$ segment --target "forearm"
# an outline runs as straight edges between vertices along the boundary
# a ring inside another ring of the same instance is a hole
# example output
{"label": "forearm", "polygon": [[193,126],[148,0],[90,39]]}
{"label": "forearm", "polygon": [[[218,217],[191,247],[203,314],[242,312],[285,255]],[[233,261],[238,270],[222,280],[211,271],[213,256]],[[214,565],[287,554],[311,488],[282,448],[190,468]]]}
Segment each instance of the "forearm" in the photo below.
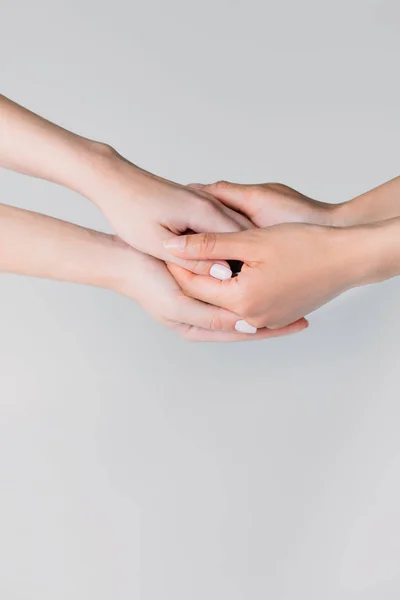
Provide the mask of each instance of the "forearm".
{"label": "forearm", "polygon": [[87,229],[46,216],[0,204],[0,271],[18,274],[111,288],[117,288],[130,251],[126,246],[109,235]]}
{"label": "forearm", "polygon": [[331,230],[338,242],[337,251],[340,255],[338,265],[338,269],[341,273],[343,280],[351,284],[347,287],[352,287],[380,282],[391,278],[400,275],[400,217],[354,227],[335,228]]}
{"label": "forearm", "polygon": [[98,175],[101,170],[102,164],[108,161],[108,157],[113,151],[108,146],[77,135],[50,122],[0,95],[0,166],[12,170],[32,176],[45,179],[75,190],[85,195],[98,185]]}
{"label": "forearm", "polygon": [[339,226],[351,226],[359,224],[366,224],[393,218],[400,216],[400,176],[376,188],[365,193],[347,202],[332,207],[332,224]]}

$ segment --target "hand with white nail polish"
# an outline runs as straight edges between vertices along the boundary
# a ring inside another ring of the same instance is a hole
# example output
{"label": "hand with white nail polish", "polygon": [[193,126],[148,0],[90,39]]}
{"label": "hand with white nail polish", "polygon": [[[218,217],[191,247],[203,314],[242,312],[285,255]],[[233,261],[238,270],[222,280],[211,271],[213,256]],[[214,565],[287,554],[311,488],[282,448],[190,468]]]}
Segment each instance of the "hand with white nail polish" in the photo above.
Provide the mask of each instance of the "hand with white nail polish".
{"label": "hand with white nail polish", "polygon": [[[21,262],[14,256],[8,256],[4,268],[17,272],[90,283],[110,288],[137,301],[160,322],[177,330],[189,339],[203,341],[235,341],[271,337],[291,332],[290,328],[279,332],[263,331],[247,337],[235,313],[186,297],[168,270],[162,259],[171,258],[162,243],[173,234],[177,235],[189,231],[239,231],[254,227],[248,219],[202,191],[192,190],[144,171],[132,164],[107,145],[84,138],[57,126],[0,95],[0,166],[32,176],[48,180],[76,191],[90,199],[100,208],[116,233],[115,237],[86,231],[27,214],[11,212],[15,219],[16,232],[21,233],[20,221],[43,223],[51,241],[52,253],[48,253],[37,238],[37,255],[32,251],[32,257],[21,251]],[[233,275],[223,256],[219,261],[195,261],[176,258],[176,263],[198,273],[211,273],[223,281]],[[79,252],[68,255],[66,247],[75,235]],[[40,227],[34,226],[33,231],[40,234]],[[26,233],[28,240],[31,229],[27,226]]]}
{"label": "hand with white nail polish", "polygon": [[[307,325],[303,321],[278,330],[271,330],[264,328],[258,331],[230,310],[211,305],[185,295],[181,288],[168,270],[164,262],[139,252],[120,242],[125,248],[124,256],[120,254],[110,286],[114,291],[127,296],[136,301],[156,320],[165,326],[173,330],[189,341],[198,342],[235,342],[266,339],[291,334],[302,329]],[[116,278],[115,273],[122,274]]]}
{"label": "hand with white nail polish", "polygon": [[236,322],[235,326],[235,330],[242,333],[254,334],[257,332],[257,328],[251,325],[247,322],[245,320],[241,319]]}
{"label": "hand with white nail polish", "polygon": [[[220,281],[208,276],[197,276],[175,265],[169,265],[170,270],[185,293],[204,302],[230,310],[240,315],[247,324],[256,328],[265,327],[272,328],[283,327],[298,320],[350,288],[370,282],[370,270],[377,261],[371,250],[379,253],[383,252],[370,241],[378,237],[378,233],[372,236],[371,226],[338,228],[296,223],[291,223],[237,233],[188,235],[170,239],[166,244],[172,255],[187,259],[217,259],[222,256],[230,260],[238,260],[244,263],[238,276],[229,280]],[[236,328],[242,331],[247,330],[247,325],[242,322],[236,323]]]}
{"label": "hand with white nail polish", "polygon": [[232,276],[232,272],[230,268],[225,266],[221,264],[213,264],[210,269],[209,274],[216,279],[223,280],[230,279]]}
{"label": "hand with white nail polish", "polygon": [[292,332],[290,328],[278,332],[265,330],[251,336],[235,332],[235,325],[240,317],[230,311],[209,305],[185,296],[163,262],[133,249],[127,244],[114,236],[94,231],[39,214],[0,204],[0,236],[2,247],[0,254],[0,272],[64,281],[106,288],[127,296],[137,302],[158,321],[173,329],[191,341],[244,341],[248,339],[261,339]]}

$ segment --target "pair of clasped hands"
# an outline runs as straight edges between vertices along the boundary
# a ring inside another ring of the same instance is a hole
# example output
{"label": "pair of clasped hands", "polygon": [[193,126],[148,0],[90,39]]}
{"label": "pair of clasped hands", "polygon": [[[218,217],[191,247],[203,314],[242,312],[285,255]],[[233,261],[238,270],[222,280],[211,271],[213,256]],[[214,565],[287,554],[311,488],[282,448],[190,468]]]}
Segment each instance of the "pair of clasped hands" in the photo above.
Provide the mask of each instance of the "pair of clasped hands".
{"label": "pair of clasped hands", "polygon": [[[343,261],[347,261],[340,229],[333,228],[335,206],[315,201],[281,184],[243,185],[221,182],[209,185],[193,184],[186,188],[141,171],[124,161],[119,166],[117,176],[111,178],[114,188],[101,187],[104,197],[113,196],[114,203],[111,211],[103,210],[120,239],[138,250],[137,273],[142,281],[141,288],[118,290],[137,299],[156,319],[192,341],[239,341],[280,336],[301,331],[309,325],[304,316],[352,286],[358,284],[358,280],[347,275]],[[228,260],[244,263],[238,275],[232,273]],[[130,185],[130,170],[133,177]]]}
{"label": "pair of clasped hands", "polygon": [[[323,210],[323,206],[284,186],[273,184],[246,186],[221,182],[206,186],[194,183],[186,188],[143,172],[136,172],[134,185],[113,192],[113,197],[121,206],[116,218],[114,205],[109,221],[121,239],[139,251],[137,270],[141,273],[142,289],[123,292],[136,298],[156,319],[191,341],[239,341],[272,337],[299,332],[309,325],[302,316],[329,298],[329,292],[316,293],[308,302],[306,290],[310,285],[299,272],[300,260],[306,266],[313,254],[320,253],[317,228],[307,225],[282,223],[310,219],[312,211]],[[232,272],[230,260],[244,263],[238,274]],[[130,215],[130,196],[140,216]],[[144,194],[137,193],[139,180]],[[126,164],[125,169],[135,168]],[[331,297],[337,292],[332,288]],[[123,181],[118,176],[114,181]]]}
{"label": "pair of clasped hands", "polygon": [[[0,95],[0,166],[62,185],[90,199],[102,212],[113,229],[113,235],[97,232],[31,212],[0,205],[0,271],[106,287],[134,299],[157,320],[192,341],[239,341],[280,336],[301,331],[309,325],[304,316],[350,288],[382,280],[400,273],[400,177],[353,200],[339,204],[329,204],[311,199],[282,184],[241,185],[224,182],[206,185],[183,186],[144,171],[124,158],[110,146],[82,137],[55,125]],[[230,266],[234,263],[242,267],[234,274]]]}

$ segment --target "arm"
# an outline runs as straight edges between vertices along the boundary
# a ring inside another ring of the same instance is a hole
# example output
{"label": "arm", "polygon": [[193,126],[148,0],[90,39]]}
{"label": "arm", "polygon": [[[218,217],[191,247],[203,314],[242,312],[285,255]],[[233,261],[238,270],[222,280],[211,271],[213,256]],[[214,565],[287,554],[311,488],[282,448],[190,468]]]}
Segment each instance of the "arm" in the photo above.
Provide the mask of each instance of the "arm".
{"label": "arm", "polygon": [[140,304],[158,321],[192,341],[241,341],[247,339],[260,339],[299,331],[308,325],[304,320],[278,332],[263,330],[252,336],[234,332],[239,317],[230,311],[210,306],[185,296],[162,262],[135,250],[117,238],[32,212],[0,205],[0,271],[103,287],[127,296]]}
{"label": "arm", "polygon": [[389,181],[347,202],[337,205],[333,212],[334,218],[332,224],[340,226],[347,226],[371,223],[378,221],[395,218],[400,216],[400,176]]}
{"label": "arm", "polygon": [[244,265],[237,278],[224,281],[218,281],[208,276],[197,276],[174,265],[169,266],[171,271],[182,288],[187,294],[202,301],[234,311],[254,327],[281,327],[316,309],[342,293],[354,287],[378,282],[400,274],[400,217],[371,224],[340,228],[297,223],[275,225],[267,228],[232,234],[206,234],[173,238],[166,244],[172,254],[189,259],[216,259],[221,256],[242,261]]}
{"label": "arm", "polygon": [[134,255],[126,245],[118,241],[112,236],[36,213],[0,204],[0,271],[17,274],[110,288],[118,287],[128,262],[134,259]]}
{"label": "arm", "polygon": [[[130,163],[109,146],[73,134],[25,109],[0,95],[0,166],[33,176],[43,178],[79,192],[94,202],[107,218],[117,235],[134,248],[161,259],[167,258],[162,243],[173,233],[181,233],[187,231],[237,231],[251,227],[250,221],[203,192],[195,191],[155,176]],[[183,263],[178,259],[179,264],[200,273],[208,273],[211,265],[207,263]],[[225,261],[220,261],[224,267],[229,268]]]}

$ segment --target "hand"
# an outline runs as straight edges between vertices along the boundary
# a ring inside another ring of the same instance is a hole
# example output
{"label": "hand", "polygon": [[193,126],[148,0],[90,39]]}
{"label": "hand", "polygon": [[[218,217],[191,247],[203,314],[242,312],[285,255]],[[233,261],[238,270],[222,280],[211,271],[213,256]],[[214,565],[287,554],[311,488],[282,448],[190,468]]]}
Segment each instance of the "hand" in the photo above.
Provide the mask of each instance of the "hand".
{"label": "hand", "polygon": [[210,185],[192,184],[190,188],[210,194],[229,207],[244,214],[258,227],[265,227],[288,222],[312,223],[322,225],[335,225],[341,205],[329,204],[312,199],[283,184],[273,183],[250,185],[236,184],[222,181]]}
{"label": "hand", "polygon": [[[253,226],[248,220],[206,193],[192,190],[152,175],[131,164],[110,147],[74,134],[46,120],[0,95],[0,166],[57,183],[72,189],[88,197],[100,208],[118,236],[137,249],[161,259],[166,257],[162,242],[173,233],[212,231],[239,231]],[[184,263],[178,259],[178,263],[198,273],[207,273],[211,265],[196,262]],[[221,276],[230,277],[231,272],[224,261],[220,261],[226,269],[219,269]]]}
{"label": "hand", "polygon": [[116,268],[111,270],[111,283],[108,287],[135,300],[152,316],[159,322],[175,331],[189,341],[206,342],[229,342],[257,340],[286,335],[300,331],[308,326],[308,322],[304,318],[287,327],[277,330],[261,329],[254,334],[236,333],[235,328],[240,318],[237,314],[228,310],[207,304],[186,296],[183,292],[162,261],[141,253],[127,246],[122,242],[118,243],[124,251],[123,256],[119,255],[116,264]]}
{"label": "hand", "polygon": [[400,185],[400,176],[350,200],[336,204],[330,204],[312,199],[283,184],[271,183],[251,185],[243,185],[230,183],[223,181],[208,185],[194,184],[188,187],[209,193],[229,207],[244,214],[258,227],[264,227],[287,222],[298,222],[340,227],[345,227],[372,223],[398,217],[400,213],[399,195]]}
{"label": "hand", "polygon": [[243,268],[237,277],[226,281],[217,281],[211,277],[194,275],[174,265],[169,265],[170,270],[185,293],[204,302],[232,310],[253,326],[275,328],[284,326],[309,313],[350,288],[369,282],[370,269],[379,253],[369,238],[372,227],[346,228],[334,228],[305,224],[282,224],[267,228],[232,234],[206,234],[173,238],[166,244],[172,255],[187,259],[216,259],[222,256],[244,262]]}
{"label": "hand", "polygon": [[[111,149],[97,146],[97,156],[94,160],[96,176],[87,178],[88,183],[83,192],[98,205],[118,236],[131,246],[142,252],[163,260],[168,256],[162,243],[172,235],[189,231],[196,232],[231,232],[243,230],[253,227],[249,220],[223,204],[210,195],[201,191],[196,191],[161,178],[144,171],[135,166]],[[208,261],[185,261],[176,258],[176,263],[196,273],[208,274],[211,266]],[[226,267],[223,276],[230,277],[231,273],[226,262],[221,259],[220,263]]]}
{"label": "hand", "polygon": [[0,272],[5,272],[107,288],[130,297],[139,303],[160,322],[175,329],[189,339],[201,341],[239,341],[249,339],[260,339],[295,332],[307,326],[304,320],[292,327],[276,332],[264,330],[254,335],[246,335],[234,332],[239,316],[227,310],[211,306],[185,296],[163,262],[135,250],[114,236],[88,229],[40,214],[0,204]]}

